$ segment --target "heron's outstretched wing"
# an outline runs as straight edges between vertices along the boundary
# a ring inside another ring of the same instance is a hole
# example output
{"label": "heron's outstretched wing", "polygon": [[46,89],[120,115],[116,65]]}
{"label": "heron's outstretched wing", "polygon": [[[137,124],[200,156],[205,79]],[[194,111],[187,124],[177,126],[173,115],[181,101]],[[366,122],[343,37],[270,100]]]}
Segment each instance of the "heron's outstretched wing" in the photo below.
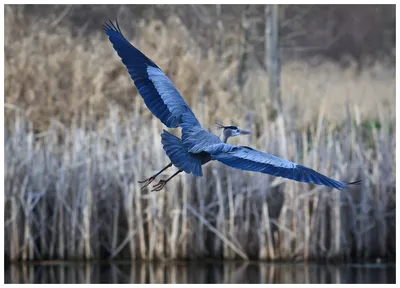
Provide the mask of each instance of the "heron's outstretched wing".
{"label": "heron's outstretched wing", "polygon": [[245,146],[238,146],[221,143],[222,144],[212,145],[203,150],[211,154],[212,158],[232,167],[244,170],[255,171],[291,179],[296,181],[323,185],[341,190],[347,188],[349,184],[356,184],[354,183],[346,183],[334,180],[319,173],[309,168],[280,158]]}
{"label": "heron's outstretched wing", "polygon": [[104,29],[118,54],[125,65],[139,92],[143,98],[145,103],[152,113],[164,123],[168,128],[175,128],[179,126],[183,123],[182,115],[186,114],[185,120],[187,125],[201,126],[191,109],[169,78],[164,73],[153,61],[148,58],[136,48],[128,42],[122,34],[117,22],[115,26],[111,21],[104,25]]}

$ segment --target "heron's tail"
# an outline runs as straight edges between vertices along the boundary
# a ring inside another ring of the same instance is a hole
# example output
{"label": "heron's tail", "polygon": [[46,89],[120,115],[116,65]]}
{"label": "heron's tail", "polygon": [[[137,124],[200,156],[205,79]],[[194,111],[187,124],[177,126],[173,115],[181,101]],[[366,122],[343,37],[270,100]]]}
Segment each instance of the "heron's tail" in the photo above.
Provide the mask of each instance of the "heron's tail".
{"label": "heron's tail", "polygon": [[182,140],[170,133],[164,130],[161,135],[163,147],[167,155],[171,161],[175,166],[189,174],[191,173],[196,176],[203,176],[202,171],[201,164],[202,166],[201,160],[195,157],[189,153],[187,149],[183,144]]}

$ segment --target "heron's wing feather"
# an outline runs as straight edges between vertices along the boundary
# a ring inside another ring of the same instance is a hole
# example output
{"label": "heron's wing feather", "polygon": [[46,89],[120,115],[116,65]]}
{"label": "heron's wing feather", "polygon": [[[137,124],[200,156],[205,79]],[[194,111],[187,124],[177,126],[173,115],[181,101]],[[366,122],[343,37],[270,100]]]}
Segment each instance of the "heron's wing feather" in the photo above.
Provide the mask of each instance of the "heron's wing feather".
{"label": "heron's wing feather", "polygon": [[249,147],[232,145],[221,143],[216,145],[212,145],[204,150],[209,153],[210,153],[213,158],[229,166],[244,170],[255,171],[286,178],[301,182],[323,185],[341,190],[347,188],[347,184],[346,183],[334,180],[315,171],[309,168],[280,158],[276,156],[259,151]]}
{"label": "heron's wing feather", "polygon": [[118,26],[116,26],[111,22],[104,25],[104,29],[114,47],[127,69],[146,105],[154,115],[158,118],[168,127],[175,128],[181,125],[184,121],[182,115],[186,114],[185,120],[187,125],[201,126],[191,109],[172,82],[156,64],[126,40]]}

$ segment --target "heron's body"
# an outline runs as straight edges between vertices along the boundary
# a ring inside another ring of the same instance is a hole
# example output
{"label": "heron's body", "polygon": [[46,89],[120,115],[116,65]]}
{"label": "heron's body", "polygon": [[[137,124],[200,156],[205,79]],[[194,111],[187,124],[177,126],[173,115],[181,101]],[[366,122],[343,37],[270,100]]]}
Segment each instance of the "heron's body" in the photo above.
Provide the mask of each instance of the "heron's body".
{"label": "heron's body", "polygon": [[308,183],[323,185],[341,190],[347,188],[349,184],[331,179],[309,168],[245,146],[239,146],[227,144],[227,140],[231,137],[251,133],[234,126],[219,126],[224,129],[224,140],[222,140],[216,135],[207,131],[203,128],[186,102],[172,82],[156,64],[128,42],[122,34],[118,26],[111,22],[104,26],[106,33],[127,69],[146,105],[155,116],[165,125],[170,128],[176,128],[181,127],[182,131],[181,139],[164,130],[161,136],[163,147],[171,163],[159,172],[142,182],[146,182],[145,187],[153,181],[159,174],[173,165],[180,169],[175,174],[166,180],[161,180],[154,190],[161,190],[169,180],[182,171],[195,176],[202,176],[202,166],[212,160],[216,160],[232,167],[244,170],[260,172]]}
{"label": "heron's body", "polygon": [[164,130],[161,135],[163,147],[167,155],[175,166],[181,170],[189,174],[191,173],[196,176],[203,176],[202,169],[202,165],[208,163],[212,158],[210,154],[204,151],[189,152],[194,147],[195,147],[194,143],[189,139],[194,139],[191,137],[195,137],[199,136],[195,134],[202,133],[204,137],[201,142],[204,147],[208,146],[207,140],[211,140],[215,136],[220,141],[221,141],[217,136],[208,132],[201,128],[200,127],[196,133],[188,133],[184,135],[183,140]]}

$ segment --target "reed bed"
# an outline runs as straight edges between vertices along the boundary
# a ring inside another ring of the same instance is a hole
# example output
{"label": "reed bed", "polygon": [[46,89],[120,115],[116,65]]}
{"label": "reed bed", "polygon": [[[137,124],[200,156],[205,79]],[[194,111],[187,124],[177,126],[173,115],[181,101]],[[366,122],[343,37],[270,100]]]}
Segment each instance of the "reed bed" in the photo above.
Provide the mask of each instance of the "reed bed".
{"label": "reed bed", "polygon": [[110,116],[102,129],[90,130],[84,124],[75,122],[67,128],[54,121],[45,133],[35,134],[30,123],[20,111],[15,111],[14,127],[5,136],[5,250],[10,260],[57,259],[194,259],[203,258],[281,260],[316,260],[320,259],[343,260],[393,257],[395,250],[395,134],[389,127],[367,128],[353,120],[350,110],[347,125],[338,130],[326,123],[322,114],[316,128],[302,134],[286,126],[285,130],[275,122],[265,126],[264,131],[258,138],[243,138],[242,144],[254,143],[258,148],[306,165],[334,178],[349,181],[363,179],[363,184],[354,190],[341,192],[323,187],[285,181],[259,173],[249,173],[233,169],[216,162],[206,165],[203,179],[183,174],[169,184],[160,193],[150,193],[148,189],[141,191],[137,181],[149,176],[168,162],[160,143],[161,124],[154,119],[149,123],[139,114],[133,114],[131,120],[124,125],[119,124],[117,108],[111,108]]}

